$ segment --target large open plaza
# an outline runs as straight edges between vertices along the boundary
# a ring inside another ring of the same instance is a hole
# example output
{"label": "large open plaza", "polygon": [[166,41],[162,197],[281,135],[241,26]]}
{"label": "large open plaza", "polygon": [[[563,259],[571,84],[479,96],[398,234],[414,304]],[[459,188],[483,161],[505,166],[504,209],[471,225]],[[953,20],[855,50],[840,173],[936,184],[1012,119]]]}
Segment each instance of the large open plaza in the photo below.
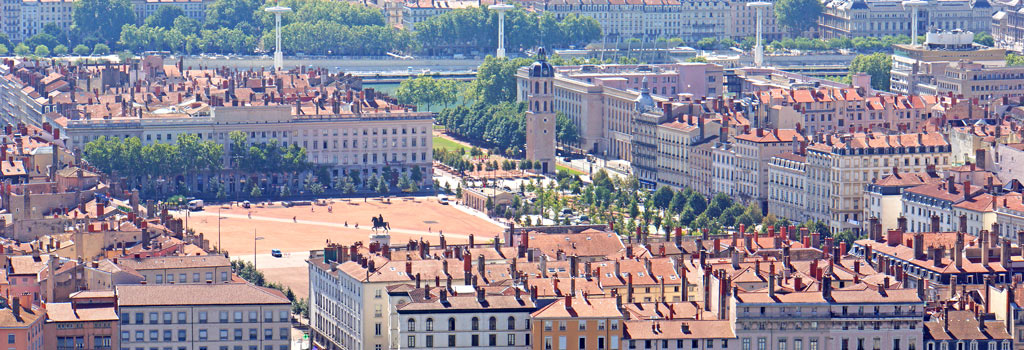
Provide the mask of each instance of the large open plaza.
{"label": "large open plaza", "polygon": [[[269,280],[283,283],[302,295],[306,294],[308,280],[305,260],[310,249],[321,249],[327,241],[348,244],[366,240],[373,232],[371,218],[381,214],[390,226],[391,241],[397,245],[422,238],[435,244],[439,242],[439,234],[443,232],[448,242],[465,243],[470,233],[478,237],[477,242],[485,242],[502,232],[503,227],[464,207],[440,204],[435,197],[395,197],[387,201],[375,198],[326,199],[320,204],[285,207],[278,201],[270,205],[254,204],[248,209],[242,207],[239,203],[207,206],[204,211],[189,212],[187,220],[188,228],[203,233],[212,246],[222,246],[234,258],[252,261],[255,247],[257,267],[264,272]],[[279,258],[270,256],[271,249],[280,249],[284,255]],[[183,210],[175,216],[183,217]]]}

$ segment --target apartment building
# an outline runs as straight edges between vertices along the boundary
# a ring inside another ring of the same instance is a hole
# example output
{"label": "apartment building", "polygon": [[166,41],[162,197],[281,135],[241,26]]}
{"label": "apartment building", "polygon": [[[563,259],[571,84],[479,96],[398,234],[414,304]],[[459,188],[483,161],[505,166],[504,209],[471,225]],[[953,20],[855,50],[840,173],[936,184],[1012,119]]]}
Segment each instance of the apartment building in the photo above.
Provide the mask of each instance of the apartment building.
{"label": "apartment building", "polygon": [[137,22],[144,23],[145,19],[158,11],[161,6],[168,6],[180,8],[186,17],[193,19],[201,24],[205,22],[206,10],[208,6],[212,5],[214,1],[208,0],[132,0],[131,4],[135,13]]}
{"label": "apartment building", "polygon": [[291,303],[280,291],[248,284],[212,284],[166,284],[120,285],[116,287],[117,309],[120,315],[120,348],[139,349],[158,347],[194,350],[236,349],[290,350],[291,318]]}
{"label": "apartment building", "polygon": [[[952,149],[951,154],[951,164],[958,165],[975,164],[982,169],[986,169],[998,172],[1003,169],[994,159],[1001,151],[1013,153],[1013,149],[1009,150],[999,145],[1008,145],[1016,144],[1022,141],[1022,135],[1015,129],[1016,125],[1006,121],[998,122],[994,126],[984,119],[971,120],[966,118],[963,125],[949,127],[947,132]],[[1012,154],[1010,159],[1012,164]]]}
{"label": "apartment building", "polygon": [[938,231],[951,231],[959,229],[958,215],[954,213],[954,206],[970,199],[984,191],[983,186],[972,186],[971,182],[967,181],[962,184],[956,184],[950,176],[945,181],[935,182],[905,189],[902,196],[903,215],[907,218],[908,222],[906,229],[910,232],[938,232],[932,227],[933,221],[933,216],[937,216],[939,221]]}
{"label": "apartment building", "polygon": [[44,325],[46,318],[46,310],[42,308],[33,306],[31,300],[16,296],[0,299],[0,326],[6,339],[4,343],[10,349],[42,350],[51,348],[44,347]]}
{"label": "apartment building", "polygon": [[120,338],[118,328],[119,319],[118,317],[116,297],[113,290],[105,291],[81,291],[70,295],[71,302],[57,303],[47,303],[46,308],[46,322],[44,326],[45,348],[62,350],[81,349],[103,350],[120,349],[119,342]]}
{"label": "apartment building", "polygon": [[[630,142],[633,131],[632,124],[637,114],[636,103],[645,82],[655,104],[671,99],[682,100],[681,95],[695,99],[718,96],[724,92],[724,78],[722,68],[718,65],[699,63],[680,63],[676,64],[637,65],[602,65],[564,66],[554,67],[553,100],[554,111],[564,113],[577,127],[580,132],[580,142],[573,146],[608,158],[629,160],[633,157]],[[525,67],[516,73],[518,101],[526,101],[533,81]]]}
{"label": "apartment building", "polygon": [[397,14],[401,17],[398,19],[388,19],[395,23],[400,23],[400,28],[412,31],[416,29],[417,24],[431,17],[443,14],[455,9],[462,9],[480,6],[479,1],[449,1],[427,0],[413,0],[409,1],[403,1],[399,4],[396,4],[397,10]]}
{"label": "apartment building", "polygon": [[400,325],[398,333],[399,344],[398,348],[405,349],[420,348],[479,348],[502,349],[531,349],[531,335],[530,314],[537,310],[539,301],[514,286],[514,295],[502,294],[493,288],[482,286],[457,292],[444,286],[432,289],[427,282],[426,289],[415,289],[406,293],[414,298],[411,302],[400,304],[397,308],[398,320]]}
{"label": "apartment building", "polygon": [[[779,218],[784,218],[793,222],[803,223],[811,218],[806,210],[808,193],[807,184],[807,162],[805,154],[806,150],[797,149],[793,152],[786,152],[773,156],[768,163],[768,190],[767,211]],[[799,147],[805,143],[796,143],[796,147]]]}
{"label": "apartment building", "polygon": [[194,255],[190,256],[177,256],[138,258],[121,258],[115,261],[123,269],[136,272],[143,277],[143,281],[149,284],[186,284],[225,283],[232,282],[232,269],[230,261],[222,255]]}
{"label": "apartment building", "polygon": [[939,172],[949,167],[950,147],[944,136],[938,133],[923,133],[888,135],[873,133],[855,133],[841,136],[827,135],[819,138],[807,148],[807,171],[809,175],[810,199],[808,203],[812,218],[825,218],[834,233],[847,229],[859,234],[867,218],[863,217],[865,209],[868,205],[863,190],[870,184],[889,175],[894,167],[907,172],[922,172],[931,165]]}
{"label": "apartment building", "polygon": [[1015,242],[1020,245],[1020,237],[1015,233],[1024,231],[1024,196],[1014,193],[1008,193],[995,201],[994,208],[997,223],[1004,228],[1000,234],[1002,238]]}
{"label": "apartment building", "polygon": [[935,96],[910,96],[886,94],[877,94],[870,96],[868,91],[858,88],[817,87],[786,89],[775,88],[755,93],[761,102],[755,110],[757,120],[765,120],[764,126],[783,128],[798,128],[811,133],[884,131],[914,131],[921,121],[929,119],[934,115],[932,109],[943,101]]}
{"label": "apartment building", "polygon": [[[759,204],[762,208],[766,208],[769,195],[768,189],[769,183],[769,163],[773,156],[793,149],[794,145],[806,140],[797,130],[789,129],[768,129],[756,128],[739,134],[734,137],[727,152],[718,152],[724,157],[733,159],[725,162],[734,165],[735,170],[725,175],[732,180],[719,180],[733,182],[733,194],[745,202],[753,201]],[[715,148],[720,149],[724,147],[720,145]]]}
{"label": "apartment building", "polygon": [[1020,13],[1024,3],[1016,2],[1010,2],[998,8],[992,18],[991,33],[994,40],[994,46],[1017,52],[1024,52],[1024,14]]}
{"label": "apartment building", "polygon": [[[389,286],[412,283],[418,276],[422,281],[451,280],[451,285],[463,285],[474,276],[472,257],[465,256],[461,259],[423,260],[430,248],[418,243],[419,249],[425,249],[414,255],[416,260],[392,261],[385,257],[391,255],[390,251],[369,253],[356,247],[328,246],[321,255],[309,259],[311,340],[325,349],[359,349],[398,348],[400,344],[391,342],[393,337],[397,343],[397,334],[390,334],[399,325],[392,325],[390,316],[395,310],[390,310],[386,291]],[[478,263],[476,275],[484,275],[488,267]]]}
{"label": "apartment building", "polygon": [[992,154],[993,160],[993,171],[1002,182],[1008,183],[1014,179],[1024,179],[1024,143],[1014,143],[1004,144],[998,143],[994,145]]}
{"label": "apartment building", "polygon": [[897,44],[893,46],[892,65],[890,73],[890,89],[894,92],[907,95],[935,95],[939,94],[937,77],[944,76],[950,63],[962,60],[990,65],[1000,63],[1005,64],[1006,49],[990,48],[974,44],[974,33],[968,31],[956,30],[943,32],[928,32],[924,43],[919,45]]}
{"label": "apartment building", "polygon": [[913,187],[940,182],[944,180],[930,166],[925,172],[903,172],[898,167],[894,167],[891,173],[869,185],[864,189],[865,203],[864,218],[877,218],[883,230],[899,228],[899,218],[904,215],[903,199],[903,191]]}
{"label": "apartment building", "polygon": [[967,99],[985,101],[989,101],[1006,97],[1015,97],[1024,95],[1024,66],[986,65],[982,63],[959,61],[948,64],[944,75],[936,77],[937,85],[937,93],[942,94],[952,94]]}
{"label": "apartment building", "polygon": [[[989,237],[989,232],[975,237],[962,232],[936,231],[908,233],[896,229],[883,232],[873,232],[874,239],[862,239],[854,242],[851,254],[861,256],[882,271],[892,272],[903,277],[908,285],[914,287],[925,285],[925,293],[930,293],[932,299],[943,298],[945,293],[959,289],[962,284],[972,288],[984,284],[990,278],[993,283],[1002,283],[1010,281],[1008,270],[1012,268],[1011,264],[1009,240],[996,242]],[[932,228],[938,228],[937,221]],[[983,260],[986,253],[989,258]],[[912,247],[905,243],[912,243]]]}
{"label": "apartment building", "polygon": [[[822,38],[827,39],[842,37],[859,37],[870,36],[875,37],[904,35],[908,36],[912,34],[910,10],[905,8],[900,1],[890,0],[831,0],[823,3],[824,10],[819,21],[819,33]],[[992,24],[993,7],[986,1],[952,0],[939,2],[931,2],[919,8],[920,33],[933,28],[946,31],[959,30],[975,32],[989,32]]]}
{"label": "apartment building", "polygon": [[624,321],[624,333],[622,349],[669,349],[673,350],[696,349],[706,350],[715,349],[722,349],[726,350],[739,349],[741,345],[737,342],[732,323],[728,320],[682,320],[676,319],[634,320]]}
{"label": "apartment building", "polygon": [[603,0],[589,2],[557,1],[543,1],[521,0],[521,4],[541,11],[550,12],[560,19],[572,13],[593,18],[601,25],[602,34],[607,37],[608,42],[622,42],[632,38],[648,41],[653,41],[658,38],[681,38],[687,42],[695,42],[705,37],[724,38],[730,33],[731,22],[730,15],[732,10],[729,1],[709,1],[701,2],[645,0],[633,3],[625,3]]}
{"label": "apartment building", "polygon": [[736,335],[742,349],[821,349],[923,349],[921,331],[925,308],[924,298],[912,289],[887,289],[888,282],[855,289],[833,289],[830,277],[824,276],[821,282],[821,291],[787,292],[770,290],[766,292],[739,292],[735,297]]}
{"label": "apartment building", "polygon": [[624,317],[616,298],[590,298],[585,295],[569,296],[558,299],[533,313],[531,319],[532,349],[537,350],[562,349],[571,350],[596,349],[619,349],[624,334],[623,327]]}

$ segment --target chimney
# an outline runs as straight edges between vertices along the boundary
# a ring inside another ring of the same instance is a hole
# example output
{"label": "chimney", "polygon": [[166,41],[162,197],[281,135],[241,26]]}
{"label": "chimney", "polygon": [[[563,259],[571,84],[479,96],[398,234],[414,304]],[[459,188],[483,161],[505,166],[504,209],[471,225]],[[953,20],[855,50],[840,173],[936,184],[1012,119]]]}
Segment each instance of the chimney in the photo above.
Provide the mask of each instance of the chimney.
{"label": "chimney", "polygon": [[972,198],[971,191],[971,181],[967,180],[969,181],[964,181],[964,183],[963,187],[964,192],[963,196],[964,200],[969,200]]}
{"label": "chimney", "polygon": [[828,276],[823,276],[821,282],[821,288],[822,294],[823,296],[826,300],[831,299],[831,291],[832,287],[831,284],[831,278]]}
{"label": "chimney", "polygon": [[572,301],[573,297],[572,296],[567,294],[565,297],[565,306],[566,310],[573,310]]}
{"label": "chimney", "polygon": [[930,231],[933,232],[940,232],[940,219],[938,215],[933,214],[930,218]]}
{"label": "chimney", "polygon": [[13,312],[14,319],[16,320],[20,320],[20,314],[21,308],[20,299],[17,295],[12,298],[11,308]]}
{"label": "chimney", "polygon": [[633,275],[630,273],[627,274],[628,279],[627,286],[627,303],[633,303]]}
{"label": "chimney", "polygon": [[897,219],[897,227],[900,231],[904,232],[908,232],[907,227],[907,218],[901,214]]}
{"label": "chimney", "polygon": [[[967,233],[967,219],[966,215],[962,214],[959,217],[959,232],[962,233]],[[985,237],[981,237],[982,240]]]}

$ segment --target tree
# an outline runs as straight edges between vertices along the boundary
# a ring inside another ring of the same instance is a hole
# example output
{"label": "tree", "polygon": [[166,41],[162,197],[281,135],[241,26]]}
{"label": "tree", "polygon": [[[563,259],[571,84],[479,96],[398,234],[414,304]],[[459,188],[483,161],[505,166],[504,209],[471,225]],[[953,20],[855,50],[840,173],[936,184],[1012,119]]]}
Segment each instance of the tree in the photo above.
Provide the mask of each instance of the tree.
{"label": "tree", "polygon": [[688,201],[688,197],[683,190],[675,191],[672,196],[669,207],[669,211],[673,213],[678,213],[682,212],[685,208]]}
{"label": "tree", "polygon": [[9,48],[13,46],[7,34],[5,33],[0,33],[0,45],[4,46]]}
{"label": "tree", "polygon": [[564,144],[576,144],[579,140],[579,132],[577,126],[562,112],[560,111],[556,113],[556,137],[558,141]]}
{"label": "tree", "polygon": [[81,44],[77,44],[72,51],[72,53],[76,56],[85,56],[89,54],[90,50],[88,46]]}
{"label": "tree", "polygon": [[14,49],[15,54],[19,56],[26,56],[31,53],[31,48],[24,43],[19,43]]}
{"label": "tree", "polygon": [[775,2],[774,10],[778,24],[788,28],[795,36],[817,26],[818,19],[823,11],[822,3],[818,0],[780,0]]}
{"label": "tree", "polygon": [[890,86],[890,71],[892,67],[892,60],[890,55],[879,52],[868,55],[861,54],[855,57],[850,64],[849,75],[852,78],[855,73],[865,73],[871,76],[871,84],[872,88],[877,90],[888,91]]}
{"label": "tree", "polygon": [[1007,66],[1020,66],[1024,65],[1024,55],[1019,55],[1012,53],[1008,53],[1006,57],[1006,62]]}
{"label": "tree", "polygon": [[708,63],[708,61],[706,57],[700,56],[694,56],[696,57],[691,57],[686,60],[686,62],[703,63]]}
{"label": "tree", "polygon": [[990,33],[986,32],[979,32],[974,34],[974,42],[980,45],[990,47],[994,46],[994,39]]}
{"label": "tree", "polygon": [[81,0],[75,2],[72,13],[72,30],[79,33],[86,41],[106,43],[115,43],[119,38],[122,27],[126,24],[135,23],[135,15],[131,3],[127,0]]}
{"label": "tree", "polygon": [[701,194],[694,192],[689,198],[687,203],[687,207],[692,208],[696,214],[702,213],[706,210],[707,206],[707,202],[705,198]]}
{"label": "tree", "polygon": [[389,193],[390,191],[390,186],[388,185],[388,181],[381,179],[378,183],[376,188],[376,192],[381,195],[385,195]]}
{"label": "tree", "polygon": [[145,19],[144,24],[150,27],[159,27],[165,29],[170,29],[175,25],[175,20],[179,17],[187,17],[182,9],[178,6],[164,5],[160,5],[154,13]]}
{"label": "tree", "polygon": [[99,56],[106,55],[110,53],[110,49],[108,45],[101,43],[99,43],[94,46],[93,53],[93,55],[97,55]]}
{"label": "tree", "polygon": [[37,47],[41,45],[46,46],[47,48],[55,46],[59,44],[57,38],[49,34],[43,33],[38,34],[34,35],[25,41],[25,44],[33,48]]}
{"label": "tree", "polygon": [[2,44],[0,44],[0,56],[3,56],[8,54],[9,53],[8,48],[6,45]]}
{"label": "tree", "polygon": [[67,55],[69,51],[68,47],[62,44],[60,44],[53,48],[52,53],[56,56],[62,56]]}
{"label": "tree", "polygon": [[46,57],[50,55],[50,50],[44,45],[39,45],[35,47],[34,54],[41,57]]}
{"label": "tree", "polygon": [[526,58],[495,58],[489,55],[478,68],[476,79],[470,83],[474,95],[478,101],[485,101],[490,103],[507,102],[515,101],[516,85],[515,72],[521,67],[531,64],[533,61]]}
{"label": "tree", "polygon": [[254,198],[257,198],[262,197],[262,190],[259,185],[254,182],[252,188],[250,192],[250,196]]}
{"label": "tree", "polygon": [[674,192],[667,186],[662,185],[654,194],[652,199],[654,207],[664,210],[669,208],[671,203],[674,196]]}
{"label": "tree", "polygon": [[252,25],[261,23],[255,20],[254,16],[263,4],[263,1],[255,0],[217,0],[207,7],[205,28],[213,30],[222,29],[235,29],[246,30],[249,35],[259,33],[259,28]]}
{"label": "tree", "polygon": [[457,95],[457,82],[452,79],[444,79],[438,80],[428,76],[422,75],[415,78],[404,80],[395,91],[395,97],[402,103],[416,105],[425,105],[427,110],[431,110],[431,107],[436,104],[440,104],[446,107],[456,101]]}

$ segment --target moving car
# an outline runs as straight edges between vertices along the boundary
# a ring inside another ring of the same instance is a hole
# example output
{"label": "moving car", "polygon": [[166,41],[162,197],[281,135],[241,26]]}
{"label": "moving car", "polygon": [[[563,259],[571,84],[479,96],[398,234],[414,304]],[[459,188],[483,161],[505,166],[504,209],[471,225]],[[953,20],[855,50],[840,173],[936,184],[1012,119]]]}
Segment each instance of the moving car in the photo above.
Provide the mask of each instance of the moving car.
{"label": "moving car", "polygon": [[278,249],[272,249],[271,251],[271,255],[278,258],[282,257],[282,252]]}

